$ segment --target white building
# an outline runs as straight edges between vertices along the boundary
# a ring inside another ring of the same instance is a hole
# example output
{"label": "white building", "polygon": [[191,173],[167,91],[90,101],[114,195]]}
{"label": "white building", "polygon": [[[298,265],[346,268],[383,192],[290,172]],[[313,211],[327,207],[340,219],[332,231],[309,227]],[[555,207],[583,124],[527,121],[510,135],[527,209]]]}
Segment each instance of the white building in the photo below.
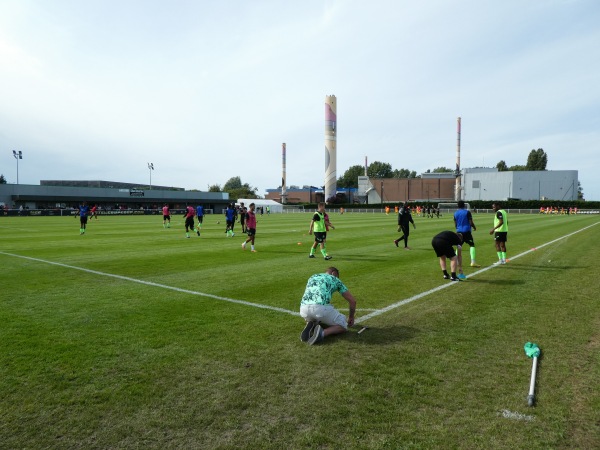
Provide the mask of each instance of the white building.
{"label": "white building", "polygon": [[578,199],[578,170],[540,171],[500,171],[496,168],[468,168],[462,170],[461,197],[464,201],[485,200],[505,200],[509,198],[523,200],[550,200],[573,201]]}

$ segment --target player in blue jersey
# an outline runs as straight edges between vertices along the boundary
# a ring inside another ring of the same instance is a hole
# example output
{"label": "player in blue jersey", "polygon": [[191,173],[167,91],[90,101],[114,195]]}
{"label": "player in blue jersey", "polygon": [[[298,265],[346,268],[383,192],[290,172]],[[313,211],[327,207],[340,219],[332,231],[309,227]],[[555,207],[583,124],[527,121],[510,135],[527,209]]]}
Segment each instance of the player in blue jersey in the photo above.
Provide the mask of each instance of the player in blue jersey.
{"label": "player in blue jersey", "polygon": [[200,236],[200,232],[203,223],[204,209],[203,205],[198,205],[196,208],[196,214],[198,222],[198,224],[196,230],[198,236]]}
{"label": "player in blue jersey", "polygon": [[[476,231],[476,227],[473,221],[471,212],[465,208],[465,202],[461,200],[458,203],[458,209],[454,214],[454,220],[456,231],[462,234],[464,243],[468,244],[470,248],[471,267],[481,267],[476,262],[476,250],[474,240],[472,235],[472,231]],[[462,266],[459,269],[459,278],[466,278],[462,272]]]}
{"label": "player in blue jersey", "polygon": [[232,203],[230,203],[225,211],[226,221],[226,228],[225,232],[227,236],[228,237],[232,237],[235,235],[233,231],[233,229],[235,221],[236,214],[235,205]]}
{"label": "player in blue jersey", "polygon": [[80,235],[81,235],[85,234],[86,228],[86,227],[88,220],[89,207],[85,201],[78,207],[78,214],[80,218]]}

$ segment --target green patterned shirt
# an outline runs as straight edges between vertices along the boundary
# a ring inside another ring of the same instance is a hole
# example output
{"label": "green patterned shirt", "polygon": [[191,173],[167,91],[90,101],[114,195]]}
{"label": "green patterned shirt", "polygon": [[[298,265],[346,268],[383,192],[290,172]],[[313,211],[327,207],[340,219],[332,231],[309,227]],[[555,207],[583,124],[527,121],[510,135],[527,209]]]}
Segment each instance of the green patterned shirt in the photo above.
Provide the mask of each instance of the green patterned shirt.
{"label": "green patterned shirt", "polygon": [[310,305],[315,304],[326,305],[330,303],[333,293],[337,291],[342,294],[348,291],[347,287],[335,276],[325,273],[319,273],[310,277],[307,283],[306,289],[301,301],[301,305]]}

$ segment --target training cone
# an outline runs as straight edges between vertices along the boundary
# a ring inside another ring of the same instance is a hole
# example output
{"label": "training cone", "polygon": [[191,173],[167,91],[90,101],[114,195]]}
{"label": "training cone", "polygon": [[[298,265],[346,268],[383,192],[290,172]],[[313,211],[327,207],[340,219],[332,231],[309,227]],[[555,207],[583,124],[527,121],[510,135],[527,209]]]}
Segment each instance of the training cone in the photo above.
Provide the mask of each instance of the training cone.
{"label": "training cone", "polygon": [[302,242],[298,242],[297,245],[302,245]]}

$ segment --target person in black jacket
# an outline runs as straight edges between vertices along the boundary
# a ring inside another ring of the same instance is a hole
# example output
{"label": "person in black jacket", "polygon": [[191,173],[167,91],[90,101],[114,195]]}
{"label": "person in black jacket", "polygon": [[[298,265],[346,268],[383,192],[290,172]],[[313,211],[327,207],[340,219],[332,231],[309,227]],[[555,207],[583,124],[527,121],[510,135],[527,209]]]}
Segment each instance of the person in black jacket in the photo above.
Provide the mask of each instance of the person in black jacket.
{"label": "person in black jacket", "polygon": [[404,234],[393,242],[398,247],[399,241],[404,240],[404,250],[410,250],[410,247],[408,246],[409,228],[409,224],[412,223],[415,230],[416,226],[414,222],[407,202],[404,202],[403,206],[400,209],[398,215],[398,231],[400,231]]}

